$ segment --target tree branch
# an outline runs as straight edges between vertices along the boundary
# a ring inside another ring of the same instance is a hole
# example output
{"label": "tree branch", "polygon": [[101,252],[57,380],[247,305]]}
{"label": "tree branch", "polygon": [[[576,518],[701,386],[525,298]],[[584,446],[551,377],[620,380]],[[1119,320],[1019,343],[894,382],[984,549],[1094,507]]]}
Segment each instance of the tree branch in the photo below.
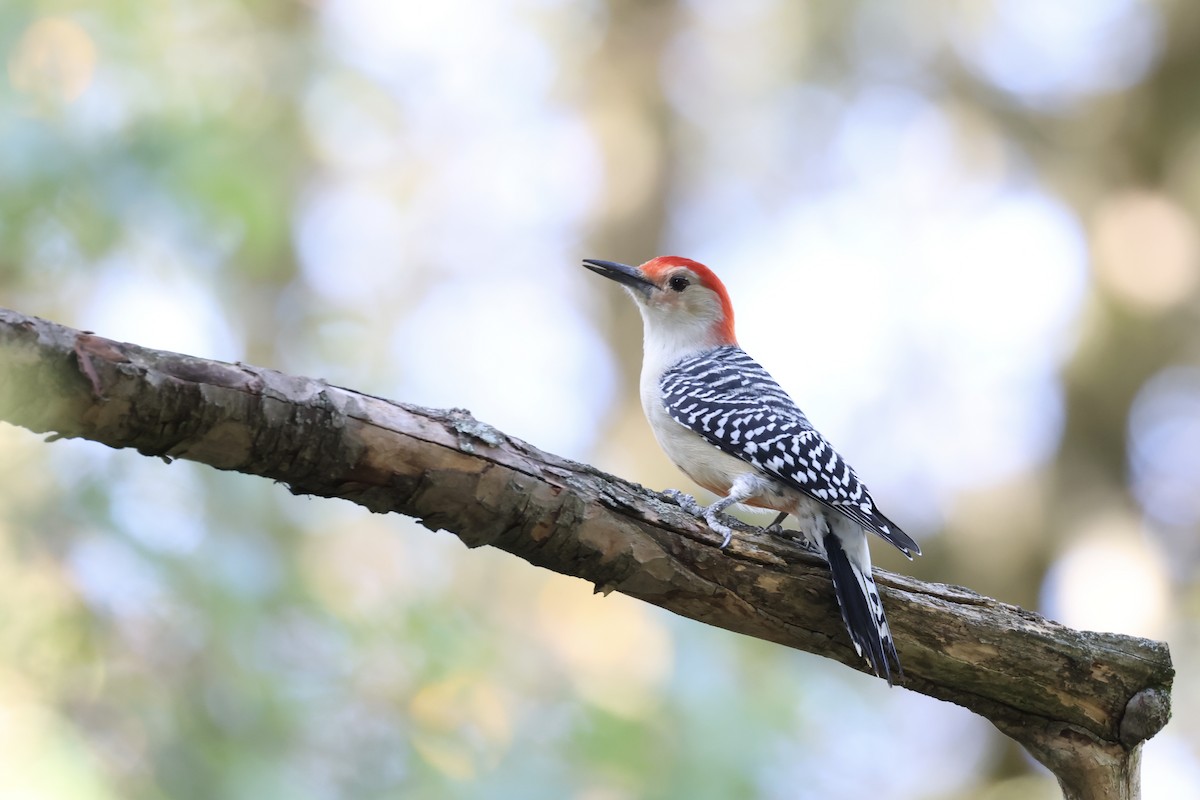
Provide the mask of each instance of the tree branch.
{"label": "tree branch", "polygon": [[[0,418],[36,431],[136,448],[141,454],[192,460],[285,483],[293,493],[348,499],[376,512],[396,512],[417,518],[428,528],[453,531],[469,546],[492,545],[540,566],[593,582],[599,591],[618,591],[699,621],[823,656],[864,671],[844,632],[824,562],[790,541],[753,534],[740,534],[726,552],[715,548],[720,537],[653,491],[542,451],[473,419],[465,410],[432,411],[265,369],[222,363],[120,343],[0,308]],[[1056,773],[1068,798],[1136,798],[1140,744],[1162,728],[1169,717],[1173,673],[1167,644],[1120,635],[1076,631],[968,590],[876,571],[906,673],[903,686],[982,714]]]}

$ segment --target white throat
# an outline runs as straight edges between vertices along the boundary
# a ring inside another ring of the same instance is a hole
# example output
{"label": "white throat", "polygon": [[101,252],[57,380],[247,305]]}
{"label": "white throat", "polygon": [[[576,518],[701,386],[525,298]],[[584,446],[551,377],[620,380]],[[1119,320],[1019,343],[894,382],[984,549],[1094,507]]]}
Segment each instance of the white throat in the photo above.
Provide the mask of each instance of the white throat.
{"label": "white throat", "polygon": [[642,384],[651,383],[656,386],[659,379],[665,370],[684,357],[720,346],[716,331],[716,320],[707,316],[695,315],[681,316],[662,309],[639,302],[638,306],[644,321],[644,348],[642,372]]}

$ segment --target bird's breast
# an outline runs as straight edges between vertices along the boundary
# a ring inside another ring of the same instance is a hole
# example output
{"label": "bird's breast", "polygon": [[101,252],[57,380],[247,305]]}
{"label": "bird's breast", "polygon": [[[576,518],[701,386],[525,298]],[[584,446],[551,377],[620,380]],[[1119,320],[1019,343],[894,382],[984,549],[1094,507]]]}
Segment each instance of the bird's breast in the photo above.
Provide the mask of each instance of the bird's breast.
{"label": "bird's breast", "polygon": [[[723,451],[690,429],[674,420],[657,400],[650,401],[643,395],[644,410],[657,441],[670,460],[693,482],[720,497],[727,496],[735,479],[749,472],[754,472],[765,478],[770,478],[747,462]],[[766,509],[787,510],[794,506],[799,493],[771,479],[775,490],[763,496],[749,499],[742,504]]]}

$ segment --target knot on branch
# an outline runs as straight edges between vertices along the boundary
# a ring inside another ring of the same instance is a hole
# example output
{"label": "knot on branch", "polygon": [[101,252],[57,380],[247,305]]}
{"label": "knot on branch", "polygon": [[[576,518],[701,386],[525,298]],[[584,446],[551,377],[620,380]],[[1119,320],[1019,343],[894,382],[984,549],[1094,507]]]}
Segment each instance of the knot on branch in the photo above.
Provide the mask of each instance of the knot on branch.
{"label": "knot on branch", "polygon": [[449,411],[447,416],[454,430],[460,435],[459,448],[464,452],[471,454],[475,453],[475,448],[470,440],[477,440],[493,448],[502,446],[505,442],[507,437],[495,428],[474,418],[469,410],[460,408],[454,408]]}
{"label": "knot on branch", "polygon": [[1119,729],[1119,738],[1122,744],[1131,748],[1152,737],[1165,726],[1171,716],[1170,697],[1169,693],[1159,688],[1151,687],[1137,693],[1128,701]]}

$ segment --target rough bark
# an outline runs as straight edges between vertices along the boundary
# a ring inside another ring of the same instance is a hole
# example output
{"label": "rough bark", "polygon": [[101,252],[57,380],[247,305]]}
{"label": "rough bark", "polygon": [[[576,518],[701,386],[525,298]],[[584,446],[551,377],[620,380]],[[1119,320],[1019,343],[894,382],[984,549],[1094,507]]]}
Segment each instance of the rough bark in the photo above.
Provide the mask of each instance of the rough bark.
{"label": "rough bark", "polygon": [[[469,546],[492,545],[545,568],[591,581],[599,591],[618,591],[699,621],[834,659],[863,671],[844,631],[824,563],[795,542],[747,532],[738,536],[727,550],[717,550],[718,536],[655,492],[532,447],[474,419],[466,411],[424,409],[257,367],[217,362],[120,343],[0,308],[0,419],[58,437],[80,437],[154,456],[181,458],[281,481],[294,493],[345,498],[378,513],[395,512],[415,517],[428,528],[451,530]],[[1120,635],[1077,631],[962,588],[876,571],[905,670],[904,687],[964,706],[990,720],[1055,772],[1068,798],[1136,798],[1141,743],[1161,729],[1169,717],[1173,671],[1167,644]]]}

